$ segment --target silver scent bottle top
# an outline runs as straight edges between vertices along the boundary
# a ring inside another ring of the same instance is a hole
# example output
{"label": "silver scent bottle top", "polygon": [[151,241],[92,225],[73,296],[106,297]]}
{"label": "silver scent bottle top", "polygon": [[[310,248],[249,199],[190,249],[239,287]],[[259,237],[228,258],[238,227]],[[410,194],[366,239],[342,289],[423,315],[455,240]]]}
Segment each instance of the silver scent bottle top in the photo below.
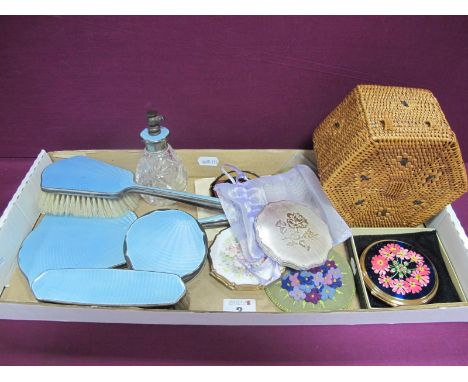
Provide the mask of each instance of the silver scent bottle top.
{"label": "silver scent bottle top", "polygon": [[[187,173],[186,169],[167,140],[170,132],[166,127],[161,126],[162,121],[166,118],[154,111],[147,111],[147,127],[143,129],[139,136],[144,140],[145,146],[143,153],[138,162],[135,175],[136,182],[145,186],[154,186],[182,191],[185,191],[187,186]],[[141,195],[145,201],[154,206],[162,207],[172,205],[173,201],[153,196]]]}

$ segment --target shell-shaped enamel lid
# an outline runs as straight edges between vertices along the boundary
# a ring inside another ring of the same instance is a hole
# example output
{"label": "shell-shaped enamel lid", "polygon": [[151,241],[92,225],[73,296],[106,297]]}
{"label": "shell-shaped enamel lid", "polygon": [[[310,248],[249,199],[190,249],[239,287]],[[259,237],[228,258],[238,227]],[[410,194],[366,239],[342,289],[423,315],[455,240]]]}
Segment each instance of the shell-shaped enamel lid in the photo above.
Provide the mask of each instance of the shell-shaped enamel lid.
{"label": "shell-shaped enamel lid", "polygon": [[208,252],[206,234],[197,221],[188,213],[178,210],[156,210],[137,219],[130,227],[127,233],[125,242],[127,262],[133,270],[142,270],[176,274],[186,281],[195,276],[201,268]]}
{"label": "shell-shaped enamel lid", "polygon": [[326,259],[328,253],[332,247],[332,241],[327,225],[311,208],[298,203],[287,201],[268,203],[256,218],[256,236],[258,244],[267,255],[283,266],[299,270],[305,270],[323,263]]}

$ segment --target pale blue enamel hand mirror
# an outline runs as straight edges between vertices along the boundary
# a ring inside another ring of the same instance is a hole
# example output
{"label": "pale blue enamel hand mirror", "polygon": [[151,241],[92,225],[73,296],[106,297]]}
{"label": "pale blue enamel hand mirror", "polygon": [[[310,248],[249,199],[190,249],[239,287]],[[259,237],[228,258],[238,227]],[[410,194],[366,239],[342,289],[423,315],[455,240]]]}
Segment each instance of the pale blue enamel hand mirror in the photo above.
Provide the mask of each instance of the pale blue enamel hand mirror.
{"label": "pale blue enamel hand mirror", "polygon": [[94,218],[65,216],[45,215],[38,225],[25,239],[20,250],[18,258],[19,267],[27,278],[30,284],[43,272],[52,269],[75,268],[110,268],[126,264],[123,250],[125,235],[130,226],[136,219],[136,215],[132,212],[118,218]]}

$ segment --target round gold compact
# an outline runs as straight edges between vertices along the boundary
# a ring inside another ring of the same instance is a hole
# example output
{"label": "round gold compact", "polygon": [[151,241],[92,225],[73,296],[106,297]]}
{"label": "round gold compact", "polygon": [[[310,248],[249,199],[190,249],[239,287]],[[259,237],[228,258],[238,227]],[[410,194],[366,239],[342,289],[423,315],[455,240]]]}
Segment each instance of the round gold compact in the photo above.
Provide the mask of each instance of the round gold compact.
{"label": "round gold compact", "polygon": [[306,270],[319,265],[325,261],[332,246],[332,242],[327,225],[311,208],[298,203],[286,201],[268,203],[257,216],[255,224],[257,242],[265,254],[281,265],[298,270]]}
{"label": "round gold compact", "polygon": [[407,306],[424,304],[430,302],[437,293],[439,281],[436,269],[428,257],[423,254],[421,250],[414,246],[398,240],[380,240],[369,245],[363,252],[360,258],[360,265],[366,286],[375,297],[392,306]]}
{"label": "round gold compact", "polygon": [[226,228],[218,233],[210,248],[209,261],[210,259],[210,275],[230,289],[247,291],[252,290],[258,290],[264,288],[253,274],[249,272],[240,260],[242,256],[242,249],[240,244],[234,235],[231,228]]}

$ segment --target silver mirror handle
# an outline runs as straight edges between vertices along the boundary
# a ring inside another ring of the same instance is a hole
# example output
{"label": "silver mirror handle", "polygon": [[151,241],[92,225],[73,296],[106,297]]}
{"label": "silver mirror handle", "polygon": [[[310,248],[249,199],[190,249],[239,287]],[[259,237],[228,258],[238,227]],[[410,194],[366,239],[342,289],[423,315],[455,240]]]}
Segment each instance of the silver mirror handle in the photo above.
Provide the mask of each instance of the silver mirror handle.
{"label": "silver mirror handle", "polygon": [[223,214],[219,214],[212,216],[198,219],[198,221],[203,227],[204,228],[211,228],[226,227],[230,226],[226,216]]}
{"label": "silver mirror handle", "polygon": [[160,197],[201,207],[209,208],[212,209],[223,210],[219,199],[214,197],[195,194],[163,188],[146,186],[136,184],[124,191],[129,191],[142,194]]}

